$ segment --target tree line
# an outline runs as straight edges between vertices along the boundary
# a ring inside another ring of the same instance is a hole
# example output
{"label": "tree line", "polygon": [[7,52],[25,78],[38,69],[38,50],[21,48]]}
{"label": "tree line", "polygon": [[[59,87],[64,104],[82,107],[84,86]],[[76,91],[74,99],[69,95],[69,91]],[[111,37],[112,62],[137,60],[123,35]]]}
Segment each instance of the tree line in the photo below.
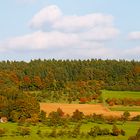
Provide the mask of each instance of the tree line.
{"label": "tree line", "polygon": [[4,61],[0,62],[0,81],[1,85],[5,80],[10,85],[14,82],[20,89],[25,90],[40,90],[44,89],[57,90],[63,88],[67,82],[84,81],[97,81],[101,83],[104,89],[117,90],[132,90],[139,91],[140,89],[140,62],[138,61],[114,60],[100,60],[95,59],[87,60],[54,60],[56,59],[48,60],[43,60],[37,59],[39,60],[32,60],[29,62],[19,61],[21,62],[15,61]]}

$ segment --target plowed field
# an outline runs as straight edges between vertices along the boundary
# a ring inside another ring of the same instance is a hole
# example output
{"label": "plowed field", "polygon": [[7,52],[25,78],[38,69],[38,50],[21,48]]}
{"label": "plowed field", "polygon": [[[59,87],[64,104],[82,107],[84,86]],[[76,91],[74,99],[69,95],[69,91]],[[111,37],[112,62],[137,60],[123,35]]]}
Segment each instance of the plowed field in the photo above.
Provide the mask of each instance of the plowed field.
{"label": "plowed field", "polygon": [[[47,116],[50,112],[55,111],[59,108],[61,108],[65,114],[73,115],[71,114],[77,109],[82,112],[86,115],[89,115],[94,113],[99,114],[103,114],[105,116],[118,116],[118,117],[122,115],[124,113],[121,111],[111,111],[102,104],[65,104],[49,103],[41,103],[40,106],[41,110],[45,111],[47,114]],[[132,117],[138,115],[140,115],[140,112],[130,112],[131,116]]]}

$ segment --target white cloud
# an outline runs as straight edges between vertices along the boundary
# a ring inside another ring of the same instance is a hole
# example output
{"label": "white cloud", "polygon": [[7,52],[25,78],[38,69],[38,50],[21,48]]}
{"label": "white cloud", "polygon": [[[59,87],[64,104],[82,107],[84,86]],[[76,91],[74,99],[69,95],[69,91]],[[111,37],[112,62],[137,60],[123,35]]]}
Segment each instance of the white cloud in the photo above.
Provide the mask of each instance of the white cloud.
{"label": "white cloud", "polygon": [[[120,31],[114,26],[113,16],[99,13],[93,13],[82,16],[75,15],[71,16],[65,16],[59,8],[53,5],[46,7],[41,10],[30,20],[29,24],[31,28],[36,29],[33,33],[15,37],[0,42],[0,52],[15,52],[13,53],[18,54],[17,52],[25,53],[26,52],[36,53],[41,52],[51,58],[96,58],[94,57],[101,58],[113,58],[115,50],[110,47],[105,47],[106,40],[111,40],[117,37]],[[38,56],[41,57],[43,56]]]}
{"label": "white cloud", "polygon": [[52,47],[56,48],[60,48],[64,47],[66,48],[70,47],[81,48],[92,47],[92,45],[103,44],[95,41],[94,42],[90,42],[85,39],[80,37],[78,34],[74,33],[65,33],[56,31],[48,32],[38,31],[31,34],[26,35],[18,37],[11,38],[4,41],[0,43],[1,48],[5,49],[18,50],[26,49],[33,50],[38,50],[52,48]]}
{"label": "white cloud", "polygon": [[[75,16],[77,15],[71,16],[65,16],[61,17],[58,21],[53,23],[52,25],[52,29],[56,29],[61,30],[74,32],[77,31],[84,31],[98,27],[105,27],[112,26],[113,17],[109,15],[106,15],[98,13],[92,13],[94,14],[90,14],[82,16]],[[45,27],[45,22],[44,25]]]}
{"label": "white cloud", "polygon": [[8,39],[3,42],[0,43],[2,47],[0,47],[4,49],[19,50],[42,50],[46,49],[45,50],[52,47],[65,47],[79,43],[80,40],[76,34],[67,34],[55,31],[50,32],[46,32],[38,31],[37,32],[19,37],[16,37]]}
{"label": "white cloud", "polygon": [[73,31],[73,32],[81,30],[85,30],[98,27],[108,27],[113,26],[113,16],[109,15],[107,15],[99,13],[95,13],[89,14],[82,16],[73,15],[71,16],[64,16],[60,8],[55,5],[50,5],[52,6],[48,6],[42,9],[36,14],[34,16],[29,23],[30,27],[39,29],[37,28],[43,29],[48,27],[46,26],[49,25],[48,28],[54,29],[57,30]]}
{"label": "white cloud", "polygon": [[132,32],[128,34],[128,39],[131,40],[140,40],[140,31],[135,31],[137,32]]}
{"label": "white cloud", "polygon": [[[124,50],[124,55],[128,58],[132,58],[138,60],[140,60],[140,45],[136,45],[138,46],[130,47]],[[140,41],[140,31],[132,31],[134,32],[130,32],[127,37],[129,40],[136,41]]]}
{"label": "white cloud", "polygon": [[112,27],[107,27],[99,28],[100,27],[93,29],[83,33],[80,33],[80,36],[85,39],[91,41],[89,40],[93,41],[91,40],[98,41],[104,41],[114,39],[119,33],[118,29],[116,29]]}
{"label": "white cloud", "polygon": [[47,32],[38,31],[31,34],[19,37],[15,37],[4,41],[5,42],[0,42],[0,50],[4,52],[27,52],[32,51],[40,51],[48,53],[49,51],[52,53],[48,54],[52,58],[57,56],[60,58],[76,58],[81,57],[86,58],[90,57],[90,58],[94,57],[98,57],[102,56],[103,57],[107,55],[109,56],[109,49],[105,48],[103,43],[95,41],[93,41],[91,42],[83,39],[76,34],[74,33],[69,33],[69,34],[56,31],[48,32]]}
{"label": "white cloud", "polygon": [[79,33],[84,34],[86,34],[81,36],[89,36],[90,40],[104,40],[108,39],[107,40],[111,39],[115,37],[119,34],[119,30],[118,29],[114,27],[113,22],[114,19],[113,16],[99,13],[93,13],[82,16],[75,15],[71,16],[65,16],[62,12],[57,6],[53,5],[45,7],[41,10],[33,17],[29,23],[30,27],[35,29],[39,29],[44,31],[51,30],[57,30],[57,31],[70,33],[70,32],[79,34]]}
{"label": "white cloud", "polygon": [[61,11],[57,6],[53,5],[50,6],[46,7],[42,9],[35,15],[34,16],[30,22],[29,23],[30,27],[39,29],[43,27],[45,22],[46,26],[50,25],[57,21],[61,16],[62,15]]}

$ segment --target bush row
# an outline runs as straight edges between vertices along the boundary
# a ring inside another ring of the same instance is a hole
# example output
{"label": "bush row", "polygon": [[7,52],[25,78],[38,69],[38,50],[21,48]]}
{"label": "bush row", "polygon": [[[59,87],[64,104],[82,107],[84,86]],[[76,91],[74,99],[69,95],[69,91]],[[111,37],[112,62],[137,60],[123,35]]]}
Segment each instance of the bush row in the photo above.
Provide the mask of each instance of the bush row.
{"label": "bush row", "polygon": [[135,105],[136,106],[140,106],[140,99],[124,98],[120,99],[114,98],[108,98],[107,97],[106,102],[109,106],[118,105],[131,106]]}

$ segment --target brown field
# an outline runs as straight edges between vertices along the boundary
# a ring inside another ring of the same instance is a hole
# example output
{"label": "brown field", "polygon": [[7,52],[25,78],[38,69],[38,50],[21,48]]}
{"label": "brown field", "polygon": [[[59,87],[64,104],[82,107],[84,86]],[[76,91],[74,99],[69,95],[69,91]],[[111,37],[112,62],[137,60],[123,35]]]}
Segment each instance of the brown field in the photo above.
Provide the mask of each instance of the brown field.
{"label": "brown field", "polygon": [[[47,114],[47,116],[50,112],[55,111],[59,108],[61,108],[65,114],[73,115],[72,114],[77,108],[80,112],[81,110],[85,115],[89,115],[94,113],[99,114],[103,114],[105,116],[118,116],[118,117],[122,115],[124,113],[121,111],[111,111],[102,104],[66,104],[50,103],[40,103],[40,106],[41,110],[45,111]],[[140,112],[130,112],[132,118],[133,117],[137,115],[140,115]]]}

